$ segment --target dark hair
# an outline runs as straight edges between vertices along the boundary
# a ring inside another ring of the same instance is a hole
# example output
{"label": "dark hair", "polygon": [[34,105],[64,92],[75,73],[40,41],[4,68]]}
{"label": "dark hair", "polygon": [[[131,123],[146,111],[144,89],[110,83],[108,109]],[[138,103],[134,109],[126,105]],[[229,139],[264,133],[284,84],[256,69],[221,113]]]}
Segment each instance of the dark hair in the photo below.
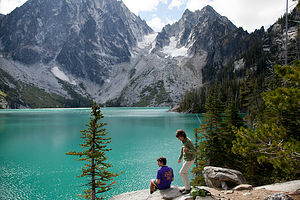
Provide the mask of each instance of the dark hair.
{"label": "dark hair", "polygon": [[176,132],[176,136],[177,138],[180,137],[186,138],[186,134],[182,129],[178,129]]}
{"label": "dark hair", "polygon": [[163,163],[163,165],[166,165],[167,161],[165,157],[161,157],[156,160]]}

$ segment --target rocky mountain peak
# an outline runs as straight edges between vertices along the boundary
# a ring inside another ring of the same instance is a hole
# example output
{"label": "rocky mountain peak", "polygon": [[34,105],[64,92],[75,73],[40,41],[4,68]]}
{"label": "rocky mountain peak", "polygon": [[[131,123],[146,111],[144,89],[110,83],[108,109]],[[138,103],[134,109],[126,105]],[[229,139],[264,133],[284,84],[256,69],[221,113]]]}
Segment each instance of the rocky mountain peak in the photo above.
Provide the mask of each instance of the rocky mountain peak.
{"label": "rocky mountain peak", "polygon": [[[152,29],[142,20],[128,9],[121,0],[29,0],[24,5],[7,15],[0,15],[0,69],[11,75],[14,79],[34,85],[48,92],[58,94],[66,98],[72,98],[77,102],[78,94],[101,103],[116,106],[168,106],[178,103],[186,91],[208,82],[215,76],[217,72],[230,62],[238,63],[243,66],[242,56],[251,46],[253,41],[258,41],[265,34],[263,29],[260,33],[249,34],[241,28],[239,29],[226,18],[217,13],[210,5],[193,12],[187,9],[179,21],[167,25],[158,33],[153,33]],[[268,44],[263,46],[265,50],[273,50],[272,42],[280,40],[282,33],[278,33],[278,37],[265,38]],[[6,83],[10,78],[6,77],[3,82],[0,76],[0,83],[5,82],[4,92],[8,92],[13,83]],[[296,29],[291,32],[291,38],[295,38]]]}
{"label": "rocky mountain peak", "polygon": [[60,69],[71,74],[76,77],[86,78],[96,82],[101,83],[105,80],[106,69],[108,65],[129,61],[131,56],[130,52],[143,37],[153,31],[145,22],[128,10],[122,1],[116,0],[78,0],[74,1],[68,0],[29,0],[22,6],[3,18],[0,31],[1,48],[5,55],[20,63],[27,65],[31,65],[41,63],[48,65],[59,65]]}
{"label": "rocky mountain peak", "polygon": [[[165,26],[160,33],[158,33],[156,40],[156,47],[152,52],[158,51],[169,45],[175,40],[176,42],[176,47],[179,48],[185,47],[189,49],[189,54],[195,54],[196,50],[195,46],[196,44],[198,49],[200,42],[207,51],[207,47],[206,42],[209,46],[217,40],[219,36],[225,35],[232,31],[237,29],[235,25],[225,17],[224,17],[219,14],[210,6],[206,6],[201,10],[197,10],[193,12],[187,9],[185,11],[182,16],[180,20],[174,24]],[[212,40],[209,45],[207,42],[208,37]]]}

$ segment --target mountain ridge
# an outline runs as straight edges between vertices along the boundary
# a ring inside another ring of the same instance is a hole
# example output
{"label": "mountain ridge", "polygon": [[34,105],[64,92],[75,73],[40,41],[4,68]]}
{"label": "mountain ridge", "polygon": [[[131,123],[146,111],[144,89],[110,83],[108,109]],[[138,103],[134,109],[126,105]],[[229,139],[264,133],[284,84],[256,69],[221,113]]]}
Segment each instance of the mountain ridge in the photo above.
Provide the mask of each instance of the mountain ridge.
{"label": "mountain ridge", "polygon": [[[40,0],[30,0],[21,7],[16,9],[11,13],[2,17],[0,31],[0,67],[11,75],[14,79],[28,84],[32,84],[50,93],[54,93],[66,98],[72,98],[71,94],[75,93],[85,98],[96,101],[104,105],[125,106],[171,106],[177,104],[187,91],[210,81],[227,63],[237,60],[241,60],[242,55],[248,50],[252,42],[259,39],[260,35],[250,34],[236,26],[225,17],[220,15],[210,6],[205,7],[200,11],[193,12],[186,10],[179,21],[171,25],[166,25],[160,33],[155,33],[143,20],[131,13],[122,1],[94,0],[87,3],[83,0],[73,2],[66,0],[57,2],[48,0],[42,4]],[[8,80],[2,80],[3,85],[11,85]],[[24,101],[22,106],[29,106]],[[9,90],[6,86],[5,93]],[[67,91],[65,85],[69,85]]]}

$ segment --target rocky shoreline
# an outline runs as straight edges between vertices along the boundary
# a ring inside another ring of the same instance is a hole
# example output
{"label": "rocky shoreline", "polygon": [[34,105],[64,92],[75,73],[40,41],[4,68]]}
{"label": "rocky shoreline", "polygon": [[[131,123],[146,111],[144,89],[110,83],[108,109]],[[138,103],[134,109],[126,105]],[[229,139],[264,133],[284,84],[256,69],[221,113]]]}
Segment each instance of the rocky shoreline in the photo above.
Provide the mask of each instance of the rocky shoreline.
{"label": "rocky shoreline", "polygon": [[[235,187],[240,189],[225,190],[208,187],[200,186],[199,188],[205,189],[211,193],[211,196],[203,197],[197,197],[196,199],[204,200],[208,199],[225,200],[280,200],[300,200],[300,180],[296,180],[283,183],[278,183],[270,185],[266,185],[252,188],[247,185],[244,187]],[[193,200],[194,198],[190,195],[182,195],[178,190],[182,188],[178,186],[173,186],[169,189],[165,190],[157,191],[152,194],[149,193],[149,189],[134,191],[126,193],[120,194],[109,199],[110,200],[159,200],[163,199],[184,200]]]}

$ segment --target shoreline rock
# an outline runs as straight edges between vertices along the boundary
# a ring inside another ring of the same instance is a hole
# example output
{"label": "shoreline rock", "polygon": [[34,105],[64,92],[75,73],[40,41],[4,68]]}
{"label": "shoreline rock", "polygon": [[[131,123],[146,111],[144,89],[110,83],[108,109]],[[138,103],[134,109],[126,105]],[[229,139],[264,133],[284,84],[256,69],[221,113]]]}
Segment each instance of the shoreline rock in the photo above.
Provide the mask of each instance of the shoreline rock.
{"label": "shoreline rock", "polygon": [[[228,192],[228,190],[220,190],[204,186],[200,186],[199,188],[204,189],[208,191],[212,194],[214,198],[208,197],[201,197],[202,200],[208,199],[216,199],[223,200],[227,199],[236,200],[245,200],[252,199],[263,200],[271,195],[275,195],[283,192],[291,196],[295,200],[300,200],[300,180],[288,181],[290,182],[278,183],[274,184],[255,187],[252,190],[248,189],[240,191],[234,190]],[[165,190],[159,190],[150,195],[149,189],[147,189],[119,194],[109,199],[110,200],[159,200],[163,199],[184,200],[193,200],[192,196],[188,194],[183,196],[179,191],[182,187],[177,186],[173,186],[169,189]]]}

